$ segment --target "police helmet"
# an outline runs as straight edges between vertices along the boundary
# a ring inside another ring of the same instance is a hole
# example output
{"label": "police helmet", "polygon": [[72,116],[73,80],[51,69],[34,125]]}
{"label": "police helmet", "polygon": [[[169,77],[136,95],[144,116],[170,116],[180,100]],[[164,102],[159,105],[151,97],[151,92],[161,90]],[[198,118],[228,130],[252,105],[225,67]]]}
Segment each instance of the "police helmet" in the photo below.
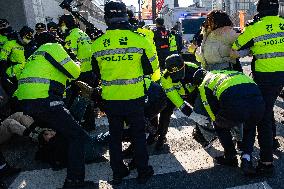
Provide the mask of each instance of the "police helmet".
{"label": "police helmet", "polygon": [[19,32],[21,38],[23,38],[25,36],[30,39],[32,39],[32,38],[34,31],[33,29],[27,26],[24,26]]}
{"label": "police helmet", "polygon": [[35,29],[36,31],[40,30],[45,31],[46,29],[46,25],[43,23],[38,23],[35,25]]}
{"label": "police helmet", "polygon": [[279,4],[278,0],[259,0],[257,3],[257,10],[258,12],[269,11],[274,11],[278,13],[279,5]]}
{"label": "police helmet", "polygon": [[171,77],[173,82],[176,82],[182,80],[185,76],[185,66],[184,61],[181,56],[177,54],[173,54],[173,55],[168,56],[165,61],[165,67],[167,70],[167,74]]}
{"label": "police helmet", "polygon": [[70,29],[72,29],[76,27],[77,27],[75,18],[74,16],[69,14],[64,14],[66,15],[62,15],[59,19],[59,24],[57,25],[62,26],[63,23],[65,23],[66,27]]}
{"label": "police helmet", "polygon": [[53,33],[45,31],[45,32],[40,33],[37,38],[37,42],[39,46],[40,46],[47,43],[55,43],[57,42],[56,37]]}
{"label": "police helmet", "polygon": [[126,5],[122,2],[110,1],[105,4],[104,11],[105,12],[104,17],[107,24],[109,24],[117,22],[128,21],[128,17]]}
{"label": "police helmet", "polygon": [[205,77],[207,73],[207,71],[203,69],[198,69],[193,75],[193,79],[192,84],[198,86],[203,82],[203,80]]}
{"label": "police helmet", "polygon": [[0,30],[5,28],[9,27],[9,22],[5,19],[0,19]]}

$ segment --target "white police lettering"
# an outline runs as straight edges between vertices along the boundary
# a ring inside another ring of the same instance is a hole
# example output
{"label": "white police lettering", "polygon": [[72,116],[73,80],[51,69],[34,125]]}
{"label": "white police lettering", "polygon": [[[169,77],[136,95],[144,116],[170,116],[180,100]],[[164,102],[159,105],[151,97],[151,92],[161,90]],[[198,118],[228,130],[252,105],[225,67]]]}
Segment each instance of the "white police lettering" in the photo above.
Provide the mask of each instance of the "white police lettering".
{"label": "white police lettering", "polygon": [[133,60],[133,55],[129,54],[131,55],[116,55],[101,57],[101,60],[106,61],[122,61],[129,60]]}

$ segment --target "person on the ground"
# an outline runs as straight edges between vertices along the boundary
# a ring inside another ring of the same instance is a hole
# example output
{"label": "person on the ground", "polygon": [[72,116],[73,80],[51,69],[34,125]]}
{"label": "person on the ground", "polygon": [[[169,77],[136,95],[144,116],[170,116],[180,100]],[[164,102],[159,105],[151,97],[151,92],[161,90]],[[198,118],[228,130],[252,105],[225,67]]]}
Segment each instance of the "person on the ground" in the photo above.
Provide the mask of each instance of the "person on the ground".
{"label": "person on the ground", "polygon": [[[282,43],[282,37],[284,28],[283,26],[284,18],[278,15],[279,5],[278,0],[259,0],[257,4],[257,10],[258,14],[254,16],[253,21],[248,24],[244,29],[243,33],[237,38],[232,47],[231,57],[241,57],[240,50],[249,48],[253,57],[252,64],[252,73],[254,81],[258,84],[259,87],[265,102],[265,112],[263,117],[257,125],[258,135],[258,141],[260,148],[260,159],[257,166],[257,173],[261,175],[270,176],[274,175],[273,156],[273,133],[272,124],[274,115],[273,114],[273,110],[274,104],[284,84],[284,63],[283,59],[284,47]],[[254,132],[244,131],[244,141],[255,137],[255,129]],[[250,143],[252,149],[254,143]]]}
{"label": "person on the ground", "polygon": [[127,167],[123,162],[122,149],[122,137],[124,121],[128,121],[134,146],[134,157],[138,173],[137,181],[144,184],[154,173],[152,166],[148,166],[148,155],[146,147],[145,125],[144,116],[144,108],[146,89],[144,81],[144,75],[151,75],[158,67],[158,60],[148,40],[139,34],[132,31],[132,27],[128,20],[126,5],[121,2],[115,2],[111,1],[106,3],[104,9],[105,13],[104,17],[108,28],[105,34],[96,39],[93,44],[94,48],[93,61],[94,70],[100,71],[97,74],[101,80],[102,92],[102,98],[104,101],[104,109],[108,118],[110,134],[110,163],[113,173],[113,184],[117,184],[121,183],[123,178],[129,175],[129,171]]}
{"label": "person on the ground", "polygon": [[88,135],[74,119],[66,108],[64,107],[63,96],[66,86],[67,81],[77,79],[80,74],[80,68],[79,64],[74,62],[66,52],[61,44],[57,43],[55,36],[48,32],[43,32],[38,37],[38,43],[39,47],[33,55],[28,60],[27,64],[18,81],[18,88],[14,95],[18,98],[18,103],[24,113],[33,117],[40,127],[49,128],[53,129],[68,140],[68,160],[67,175],[64,183],[63,188],[85,188],[94,187],[94,183],[90,181],[85,181],[84,143],[88,139]]}

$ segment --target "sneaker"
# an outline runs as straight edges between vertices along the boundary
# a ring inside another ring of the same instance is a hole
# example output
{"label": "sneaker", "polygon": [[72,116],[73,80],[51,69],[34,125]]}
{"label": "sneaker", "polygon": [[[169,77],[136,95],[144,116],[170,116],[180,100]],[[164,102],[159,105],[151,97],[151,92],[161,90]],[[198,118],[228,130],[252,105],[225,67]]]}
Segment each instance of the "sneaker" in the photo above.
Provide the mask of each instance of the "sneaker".
{"label": "sneaker", "polygon": [[66,179],[62,188],[63,189],[76,189],[74,188],[79,189],[77,188],[84,189],[95,188],[95,183],[91,181],[77,180],[72,180]]}
{"label": "sneaker", "polygon": [[164,144],[165,144],[167,140],[166,137],[162,137],[160,136],[157,141],[155,147],[156,150],[159,151],[163,149],[164,148]]}
{"label": "sneaker", "polygon": [[21,170],[20,168],[16,168],[11,166],[8,164],[6,164],[5,167],[4,166],[1,170],[0,168],[0,178],[5,177],[12,176],[20,172]]}
{"label": "sneaker", "polygon": [[273,139],[273,150],[275,151],[280,147],[280,143],[279,143],[278,139]]}
{"label": "sneaker", "polygon": [[152,166],[147,166],[149,167],[145,170],[141,171],[138,172],[138,177],[136,178],[139,185],[140,184],[144,184],[154,175],[154,171]]}
{"label": "sneaker", "polygon": [[128,176],[130,173],[129,169],[124,165],[124,166],[121,170],[120,172],[114,172],[113,174],[113,178],[112,183],[113,185],[117,185],[121,184],[123,178]]}
{"label": "sneaker", "polygon": [[219,156],[214,158],[217,164],[222,165],[234,167],[238,167],[238,161],[236,156],[235,156],[232,158],[227,158],[223,155],[224,156]]}
{"label": "sneaker", "polygon": [[241,160],[241,168],[245,176],[251,176],[256,174],[256,169],[253,167],[252,162],[253,161],[248,161],[247,159],[243,158]]}
{"label": "sneaker", "polygon": [[275,173],[275,169],[273,164],[267,165],[264,164],[260,161],[259,161],[257,166],[256,169],[256,173],[258,176],[265,177],[272,177]]}

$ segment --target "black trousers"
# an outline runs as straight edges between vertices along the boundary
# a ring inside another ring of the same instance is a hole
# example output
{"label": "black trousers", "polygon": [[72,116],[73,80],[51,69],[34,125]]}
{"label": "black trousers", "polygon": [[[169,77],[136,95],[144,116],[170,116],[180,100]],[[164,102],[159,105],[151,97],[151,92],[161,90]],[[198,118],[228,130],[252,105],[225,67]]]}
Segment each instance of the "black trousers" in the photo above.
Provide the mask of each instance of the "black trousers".
{"label": "black trousers", "polygon": [[6,162],[4,157],[1,151],[0,154],[0,166],[4,165]]}
{"label": "black trousers", "polygon": [[23,101],[18,101],[24,113],[33,117],[39,125],[41,127],[46,128],[50,128],[61,134],[68,142],[68,156],[67,175],[67,179],[85,179],[85,171],[84,148],[84,144],[89,138],[88,134],[84,131],[69,112],[63,105],[59,105],[50,107],[49,102],[44,100],[27,100]]}
{"label": "black trousers", "polygon": [[130,128],[131,141],[133,145],[134,149],[134,157],[135,163],[137,167],[138,172],[142,172],[147,168],[149,159],[146,147],[145,125],[144,116],[144,110],[145,98],[143,97],[138,99],[132,100],[122,101],[104,101],[104,108],[108,118],[109,123],[110,139],[109,149],[110,151],[110,164],[112,169],[114,173],[120,173],[121,167],[123,166],[122,145],[123,131],[124,123],[126,122],[129,124]]}

